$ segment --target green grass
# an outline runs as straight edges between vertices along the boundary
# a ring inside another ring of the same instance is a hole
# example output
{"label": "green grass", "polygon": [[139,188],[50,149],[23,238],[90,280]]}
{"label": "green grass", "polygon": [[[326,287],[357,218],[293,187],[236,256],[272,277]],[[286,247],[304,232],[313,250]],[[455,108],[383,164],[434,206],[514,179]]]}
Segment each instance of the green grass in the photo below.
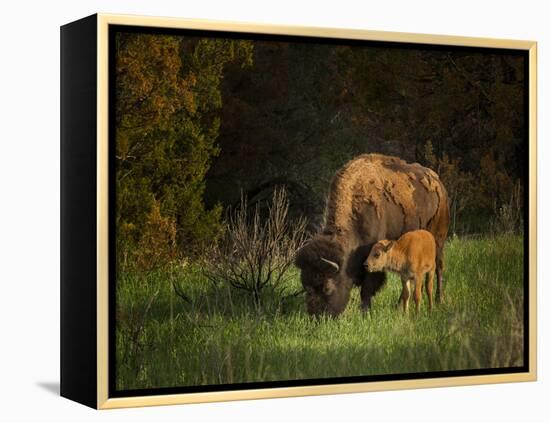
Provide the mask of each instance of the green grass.
{"label": "green grass", "polygon": [[[199,268],[191,264],[147,273],[127,273],[120,276],[117,285],[116,384],[118,389],[133,389],[365,375],[372,375],[518,366],[523,364],[523,241],[521,236],[502,236],[477,240],[450,240],[446,245],[445,304],[435,306],[432,313],[427,313],[427,302],[424,296],[420,314],[416,315],[414,305],[407,316],[395,308],[402,283],[392,274],[386,287],[375,297],[371,313],[362,314],[359,309],[358,289],[354,289],[352,300],[341,318],[316,321],[307,317],[302,296],[280,299],[267,295],[261,313],[255,310],[252,300],[244,292],[224,287],[216,288],[206,281]],[[183,301],[173,290],[171,281],[176,281],[192,301]],[[299,274],[294,268],[289,289],[300,289]]]}

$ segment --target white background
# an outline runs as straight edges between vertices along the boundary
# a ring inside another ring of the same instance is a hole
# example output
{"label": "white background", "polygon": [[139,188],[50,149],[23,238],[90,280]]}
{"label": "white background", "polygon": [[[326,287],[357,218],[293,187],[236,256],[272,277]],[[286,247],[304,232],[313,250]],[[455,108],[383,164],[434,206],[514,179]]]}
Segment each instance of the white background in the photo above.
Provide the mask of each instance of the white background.
{"label": "white background", "polygon": [[[152,421],[284,421],[393,421],[399,419],[428,422],[496,421],[500,422],[549,421],[550,389],[548,363],[549,322],[547,276],[550,262],[542,258],[550,252],[543,240],[550,235],[545,215],[548,210],[548,198],[542,190],[549,181],[549,168],[543,166],[549,159],[547,114],[550,98],[545,77],[549,72],[549,15],[544,9],[545,1],[473,1],[469,0],[439,1],[403,0],[307,2],[296,0],[259,1],[225,0],[42,1],[8,1],[2,2],[0,50],[0,283],[0,420],[5,421]],[[539,41],[539,279],[539,382],[529,383],[359,394],[121,410],[97,412],[58,397],[59,365],[59,25],[96,12],[126,13],[300,25],[336,27],[535,40]]]}

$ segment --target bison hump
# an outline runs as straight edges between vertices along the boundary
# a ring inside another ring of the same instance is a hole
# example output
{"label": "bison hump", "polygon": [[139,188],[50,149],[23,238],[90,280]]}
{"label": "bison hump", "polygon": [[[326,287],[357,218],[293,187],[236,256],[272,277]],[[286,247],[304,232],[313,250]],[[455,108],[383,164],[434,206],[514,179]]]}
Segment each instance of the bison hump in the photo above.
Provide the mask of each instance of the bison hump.
{"label": "bison hump", "polygon": [[335,232],[349,229],[357,219],[356,214],[361,212],[366,204],[372,204],[379,220],[384,213],[385,204],[390,202],[399,206],[402,211],[404,226],[413,228],[419,226],[424,226],[436,213],[442,198],[445,194],[444,189],[438,176],[435,172],[417,163],[408,163],[396,157],[373,154],[367,154],[358,157],[347,163],[334,177],[330,189],[326,213],[326,226],[333,228]]}

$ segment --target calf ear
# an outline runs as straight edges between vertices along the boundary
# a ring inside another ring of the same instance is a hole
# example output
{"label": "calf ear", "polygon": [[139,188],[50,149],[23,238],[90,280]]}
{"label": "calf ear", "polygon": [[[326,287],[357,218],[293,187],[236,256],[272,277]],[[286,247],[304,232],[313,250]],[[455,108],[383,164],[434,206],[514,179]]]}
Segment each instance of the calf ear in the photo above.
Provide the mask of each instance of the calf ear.
{"label": "calf ear", "polygon": [[395,245],[395,241],[389,241],[389,243],[385,246],[384,251],[387,252]]}

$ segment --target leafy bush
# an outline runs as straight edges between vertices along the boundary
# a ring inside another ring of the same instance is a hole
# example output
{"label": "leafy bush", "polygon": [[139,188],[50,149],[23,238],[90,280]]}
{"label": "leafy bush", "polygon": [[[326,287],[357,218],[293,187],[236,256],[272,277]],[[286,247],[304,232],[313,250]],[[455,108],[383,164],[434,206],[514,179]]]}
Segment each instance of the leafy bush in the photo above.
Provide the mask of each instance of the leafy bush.
{"label": "leafy bush", "polygon": [[[222,103],[221,88],[225,67],[231,64],[252,65],[252,46],[249,41],[231,40],[201,39],[163,35],[126,33],[122,32],[115,36],[116,104],[115,165],[117,238],[122,264],[126,263],[134,252],[141,255],[140,267],[149,268],[157,266],[155,253],[142,254],[138,248],[153,248],[149,244],[151,236],[162,241],[163,233],[152,234],[150,213],[158,213],[157,220],[167,219],[175,225],[178,253],[184,256],[194,255],[215,240],[219,233],[222,207],[213,203],[209,208],[204,203],[205,178],[214,157],[219,154],[218,138]],[[144,262],[148,255],[151,261]]]}

